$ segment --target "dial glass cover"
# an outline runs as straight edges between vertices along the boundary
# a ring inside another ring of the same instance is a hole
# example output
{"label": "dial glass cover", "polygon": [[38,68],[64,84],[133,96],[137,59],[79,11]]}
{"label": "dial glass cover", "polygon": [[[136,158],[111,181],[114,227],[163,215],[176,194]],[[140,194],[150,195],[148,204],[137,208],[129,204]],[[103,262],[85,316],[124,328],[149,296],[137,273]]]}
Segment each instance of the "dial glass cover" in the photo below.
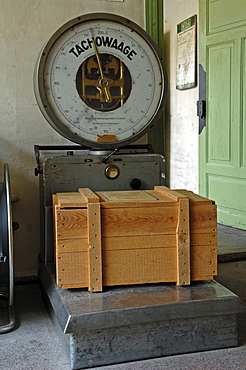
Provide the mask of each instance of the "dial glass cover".
{"label": "dial glass cover", "polygon": [[136,24],[122,17],[100,13],[96,13],[76,18],[63,25],[50,39],[44,47],[38,60],[34,78],[35,94],[42,113],[53,128],[68,139],[77,143],[93,147],[118,147],[133,142],[143,135],[156,121],[165,102],[166,90],[166,75],[164,63],[159,50],[147,33]]}

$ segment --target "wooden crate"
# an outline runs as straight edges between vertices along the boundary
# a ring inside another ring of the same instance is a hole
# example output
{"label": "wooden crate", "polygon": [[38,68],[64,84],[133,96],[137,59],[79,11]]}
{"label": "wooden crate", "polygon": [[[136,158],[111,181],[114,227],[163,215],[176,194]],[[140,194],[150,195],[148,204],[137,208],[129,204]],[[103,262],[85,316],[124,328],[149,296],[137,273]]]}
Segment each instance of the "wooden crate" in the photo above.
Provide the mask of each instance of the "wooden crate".
{"label": "wooden crate", "polygon": [[109,191],[93,192],[89,189],[79,189],[77,193],[60,193],[53,195],[55,247],[57,279],[57,285],[66,288],[81,288],[88,287],[89,291],[102,291],[102,286],[167,282],[175,282],[179,285],[189,285],[190,281],[205,280],[211,280],[217,273],[217,241],[216,230],[217,226],[216,207],[215,202],[185,190],[175,191],[163,186],[156,186],[154,190],[130,191]]}

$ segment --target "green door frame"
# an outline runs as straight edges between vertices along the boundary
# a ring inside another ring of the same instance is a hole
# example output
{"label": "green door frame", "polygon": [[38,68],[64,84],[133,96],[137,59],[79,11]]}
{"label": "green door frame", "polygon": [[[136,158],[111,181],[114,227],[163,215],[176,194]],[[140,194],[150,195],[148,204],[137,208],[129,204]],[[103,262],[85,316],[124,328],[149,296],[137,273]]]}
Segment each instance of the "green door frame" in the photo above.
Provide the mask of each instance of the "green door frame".
{"label": "green door frame", "polygon": [[162,51],[163,53],[163,42],[164,38],[163,31],[163,0],[145,0],[145,8],[146,26],[146,30],[151,36]]}
{"label": "green door frame", "polygon": [[[163,54],[163,42],[164,38],[163,23],[163,0],[145,0],[145,10],[146,30],[160,48]],[[155,153],[164,154],[164,115],[162,115],[159,120],[154,126],[151,130],[148,135],[148,141],[152,146]]]}

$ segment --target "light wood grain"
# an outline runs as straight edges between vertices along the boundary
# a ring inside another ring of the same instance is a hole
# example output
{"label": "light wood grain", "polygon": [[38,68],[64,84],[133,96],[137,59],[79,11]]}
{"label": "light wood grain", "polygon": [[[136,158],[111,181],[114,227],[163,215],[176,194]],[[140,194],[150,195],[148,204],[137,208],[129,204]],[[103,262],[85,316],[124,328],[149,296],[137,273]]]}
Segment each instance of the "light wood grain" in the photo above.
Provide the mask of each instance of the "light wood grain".
{"label": "light wood grain", "polygon": [[165,248],[176,247],[176,234],[170,235],[166,235],[151,235],[131,236],[103,237],[102,240],[102,250],[121,250],[142,249]]}
{"label": "light wood grain", "polygon": [[78,190],[81,196],[85,199],[87,203],[98,203],[99,201],[99,199],[97,195],[92,191],[88,188],[79,188]]}
{"label": "light wood grain", "polygon": [[215,232],[211,233],[193,233],[195,234],[190,233],[190,245],[193,246],[197,246],[197,245],[206,247],[210,245],[211,246],[217,246],[217,233]]}
{"label": "light wood grain", "polygon": [[176,233],[176,229],[178,217],[178,209],[173,207],[165,207],[165,210],[161,207],[144,207],[146,208],[110,209],[101,209],[102,235],[103,237],[122,236],[130,236],[153,235],[174,234]]}
{"label": "light wood grain", "polygon": [[118,285],[151,283],[155,283],[163,281],[176,281],[176,248],[157,248],[153,249],[140,249],[109,251],[103,251],[103,285]]}
{"label": "light wood grain", "polygon": [[217,218],[216,205],[206,205],[202,206],[200,205],[196,206],[192,205],[190,207],[190,223],[191,227],[190,229],[191,233],[216,233],[217,231]]}
{"label": "light wood grain", "polygon": [[88,287],[88,252],[76,252],[74,253],[57,253],[57,264],[56,268],[57,280],[57,286],[60,286],[66,288],[84,287]]}
{"label": "light wood grain", "polygon": [[109,202],[115,202],[115,201],[119,202],[144,201],[153,201],[157,202],[157,198],[153,195],[150,194],[145,191],[123,191],[125,192],[119,191],[108,191],[104,192],[96,193],[101,195],[99,196],[103,196],[103,199]]}
{"label": "light wood grain", "polygon": [[176,190],[172,190],[167,187],[163,186],[155,186],[154,189],[155,191],[164,195],[170,198],[175,201],[177,201],[181,198],[187,197],[181,193],[177,192]]}
{"label": "light wood grain", "polygon": [[197,246],[192,248],[191,249],[191,280],[195,281],[196,280],[206,280],[213,278],[213,276],[217,275],[217,250],[215,247],[211,246],[207,246],[207,249],[202,246]]}
{"label": "light wood grain", "polygon": [[215,202],[207,198],[201,196],[190,191],[183,189],[177,189],[177,193],[178,192],[188,197],[190,201],[190,205],[194,204],[199,205],[211,204],[215,204]]}
{"label": "light wood grain", "polygon": [[189,209],[189,198],[179,198],[179,211],[177,227],[176,234],[177,261],[177,285],[190,285],[190,232]]}
{"label": "light wood grain", "polygon": [[65,253],[84,252],[88,252],[89,247],[88,238],[70,239],[59,239],[57,242],[57,247],[59,251],[59,253]]}
{"label": "light wood grain", "polygon": [[74,208],[79,207],[87,207],[87,203],[85,199],[81,196],[79,192],[72,192],[70,193],[57,193],[56,196],[57,197],[56,204],[61,208],[66,208],[70,207]]}
{"label": "light wood grain", "polygon": [[77,238],[87,238],[88,232],[88,222],[87,209],[57,209],[56,221],[57,235],[60,239]]}
{"label": "light wood grain", "polygon": [[89,253],[88,257],[89,271],[89,291],[95,292],[102,291],[102,261],[101,238],[101,232],[100,209],[100,203],[88,203],[88,235]]}

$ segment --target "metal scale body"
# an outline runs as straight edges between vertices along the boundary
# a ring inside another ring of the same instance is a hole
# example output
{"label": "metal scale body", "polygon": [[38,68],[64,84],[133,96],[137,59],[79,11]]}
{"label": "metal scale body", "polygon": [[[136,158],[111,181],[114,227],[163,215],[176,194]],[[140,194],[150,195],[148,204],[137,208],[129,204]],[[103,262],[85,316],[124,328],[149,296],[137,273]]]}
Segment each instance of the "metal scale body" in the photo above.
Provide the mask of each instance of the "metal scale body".
{"label": "metal scale body", "polygon": [[36,173],[40,180],[41,227],[41,243],[39,277],[42,291],[54,323],[67,351],[72,369],[79,369],[169,355],[233,346],[237,345],[236,314],[244,311],[238,297],[214,281],[183,288],[166,284],[152,286],[110,287],[99,293],[90,293],[83,290],[68,290],[56,287],[53,242],[52,193],[77,191],[78,187],[88,187],[92,190],[122,190],[151,189],[156,185],[165,185],[165,161],[162,155],[153,153],[148,145],[137,146],[135,141],[148,132],[160,116],[165,103],[167,93],[166,70],[160,51],[148,34],[136,24],[122,17],[100,13],[78,17],[63,25],[50,39],[44,47],[38,59],[34,79],[35,93],[40,110],[53,128],[76,145],[63,147],[49,147],[35,146],[37,165]]}

